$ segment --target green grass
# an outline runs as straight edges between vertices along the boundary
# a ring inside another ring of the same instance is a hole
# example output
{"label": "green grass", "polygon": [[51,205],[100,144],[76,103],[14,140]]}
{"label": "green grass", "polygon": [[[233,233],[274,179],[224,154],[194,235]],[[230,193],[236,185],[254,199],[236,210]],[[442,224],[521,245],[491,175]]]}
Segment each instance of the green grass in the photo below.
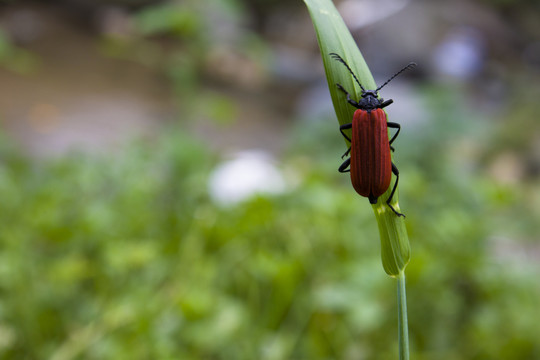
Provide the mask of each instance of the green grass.
{"label": "green grass", "polygon": [[[330,0],[304,0],[311,17],[319,45],[331,96],[338,121],[342,125],[350,123],[356,109],[349,104],[350,98],[337,89],[337,85],[348,84],[348,88],[352,93],[352,101],[360,101],[360,97],[367,90],[376,91],[376,86],[368,67],[338,11]],[[380,237],[382,265],[386,273],[397,279],[398,321],[398,351],[400,360],[409,360],[409,348],[405,277],[405,268],[409,262],[411,253],[406,226],[398,202],[398,178],[394,176],[394,182],[379,199],[377,203],[372,205],[379,230]],[[350,149],[352,136],[349,130],[349,136],[346,142]],[[355,234],[355,229],[349,229],[351,234]]]}
{"label": "green grass", "polygon": [[[368,204],[351,195],[348,181],[331,169],[325,157],[306,156],[296,149],[284,159],[283,167],[302,168],[299,186],[278,197],[259,197],[227,209],[216,207],[207,196],[205,181],[218,158],[178,131],[152,144],[138,143],[122,153],[105,157],[80,155],[36,163],[3,146],[0,152],[0,359],[358,359],[393,359],[395,352],[395,290],[380,267],[378,231]],[[534,262],[523,268],[493,257],[491,239],[502,228],[499,217],[537,229],[537,224],[518,211],[507,213],[507,209],[526,196],[525,189],[500,187],[486,178],[446,170],[451,176],[432,176],[408,166],[402,198],[409,210],[408,225],[416,253],[408,269],[408,287],[411,357],[417,359],[533,359],[539,357],[537,305],[540,296],[536,281],[540,272]],[[324,136],[312,136],[297,146],[312,148],[325,141],[325,154],[342,152],[338,134],[326,132]]]}

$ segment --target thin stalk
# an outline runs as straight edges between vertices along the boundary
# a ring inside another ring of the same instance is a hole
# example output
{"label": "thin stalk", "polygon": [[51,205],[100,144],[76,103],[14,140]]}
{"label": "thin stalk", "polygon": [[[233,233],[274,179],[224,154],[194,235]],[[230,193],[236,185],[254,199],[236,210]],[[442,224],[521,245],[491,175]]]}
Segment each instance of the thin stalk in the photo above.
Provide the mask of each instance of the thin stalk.
{"label": "thin stalk", "polygon": [[407,312],[406,293],[406,285],[405,274],[402,270],[397,277],[397,289],[398,311],[398,332],[399,354],[399,360],[409,360],[409,351],[408,328]]}

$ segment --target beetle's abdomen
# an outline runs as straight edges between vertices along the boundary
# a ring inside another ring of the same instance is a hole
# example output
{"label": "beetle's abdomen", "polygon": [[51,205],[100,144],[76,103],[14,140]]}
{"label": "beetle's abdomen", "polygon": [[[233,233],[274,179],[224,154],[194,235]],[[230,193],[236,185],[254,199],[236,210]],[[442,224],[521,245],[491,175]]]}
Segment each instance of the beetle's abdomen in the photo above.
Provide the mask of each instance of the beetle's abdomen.
{"label": "beetle's abdomen", "polygon": [[387,129],[386,116],[385,112],[381,109],[375,109],[370,112],[364,110],[358,109],[354,114],[352,125],[350,173],[352,184],[357,193],[374,201],[386,191],[390,186],[392,170],[390,148]]}

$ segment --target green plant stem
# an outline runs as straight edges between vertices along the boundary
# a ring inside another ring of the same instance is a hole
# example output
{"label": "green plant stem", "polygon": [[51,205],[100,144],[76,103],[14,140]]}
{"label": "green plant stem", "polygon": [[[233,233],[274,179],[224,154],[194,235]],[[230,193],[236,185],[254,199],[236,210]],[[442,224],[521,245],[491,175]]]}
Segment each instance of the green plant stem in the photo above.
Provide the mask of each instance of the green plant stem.
{"label": "green plant stem", "polygon": [[405,274],[403,270],[402,270],[397,277],[397,288],[398,310],[398,331],[399,353],[399,360],[409,360],[409,351],[408,328],[407,312],[406,293],[406,285]]}

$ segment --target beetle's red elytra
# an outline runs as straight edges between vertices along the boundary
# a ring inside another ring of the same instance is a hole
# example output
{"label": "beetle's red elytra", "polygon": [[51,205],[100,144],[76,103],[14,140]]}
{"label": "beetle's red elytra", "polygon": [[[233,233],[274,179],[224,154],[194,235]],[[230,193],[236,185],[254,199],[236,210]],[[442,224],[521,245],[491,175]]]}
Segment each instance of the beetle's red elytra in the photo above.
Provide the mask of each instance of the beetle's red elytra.
{"label": "beetle's red elytra", "polygon": [[392,164],[387,130],[386,113],[381,109],[376,109],[370,112],[359,109],[355,111],[352,123],[351,152],[350,172],[352,184],[357,193],[364,197],[368,197],[371,203],[376,203],[376,199],[383,194],[390,186],[392,174]]}
{"label": "beetle's red elytra", "polygon": [[[371,204],[377,203],[378,198],[387,191],[391,183],[392,173],[397,177],[389,197],[386,202],[397,216],[406,216],[395,210],[391,203],[399,181],[399,171],[391,159],[392,144],[399,133],[401,128],[398,123],[388,122],[383,108],[393,103],[393,99],[385,100],[378,97],[378,91],[404,71],[417,65],[414,63],[410,63],[395,74],[382,85],[374,90],[365,90],[354,73],[345,61],[337,53],[330,53],[330,56],[344,65],[362,90],[359,101],[353,100],[350,94],[339,84],[335,84],[346,96],[347,102],[357,108],[353,116],[352,122],[340,126],[341,134],[352,144],[342,157],[350,155],[339,168],[339,172],[350,172],[351,180],[353,187],[358,194],[369,199]],[[388,138],[388,128],[398,129],[391,139]],[[344,133],[345,129],[351,129],[351,137]]]}

